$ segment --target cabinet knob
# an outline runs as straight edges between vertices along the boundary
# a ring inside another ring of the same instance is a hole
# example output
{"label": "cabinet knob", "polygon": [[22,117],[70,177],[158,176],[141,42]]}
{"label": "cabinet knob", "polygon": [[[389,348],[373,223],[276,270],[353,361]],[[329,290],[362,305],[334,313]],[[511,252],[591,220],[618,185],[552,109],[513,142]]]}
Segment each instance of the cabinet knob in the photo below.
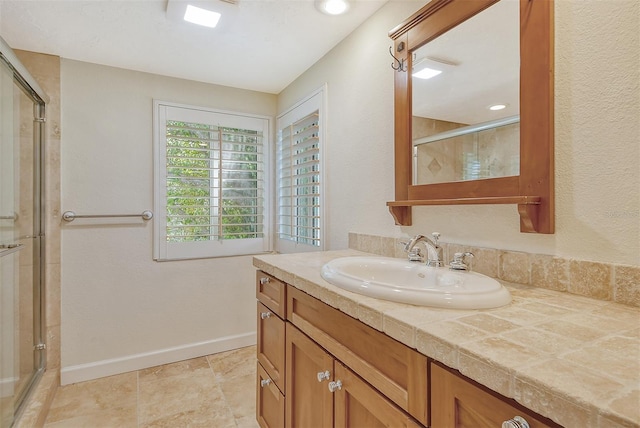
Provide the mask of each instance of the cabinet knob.
{"label": "cabinet knob", "polygon": [[515,416],[515,417],[502,423],[502,428],[530,428],[530,426],[526,420],[523,417],[519,416]]}
{"label": "cabinet knob", "polygon": [[268,277],[261,277],[259,281],[261,285],[264,285],[270,282],[270,278]]}
{"label": "cabinet knob", "polygon": [[326,371],[322,372],[318,372],[317,375],[318,382],[321,382],[330,378],[330,373],[329,371]]}
{"label": "cabinet knob", "polygon": [[260,314],[260,318],[263,319],[263,320],[271,317],[271,312],[263,312]]}
{"label": "cabinet knob", "polygon": [[333,393],[334,392],[337,390],[341,390],[342,386],[342,382],[340,380],[336,380],[336,381],[329,382],[328,387],[329,391]]}
{"label": "cabinet knob", "polygon": [[260,386],[263,388],[267,386],[271,383],[271,379],[262,379],[260,383]]}

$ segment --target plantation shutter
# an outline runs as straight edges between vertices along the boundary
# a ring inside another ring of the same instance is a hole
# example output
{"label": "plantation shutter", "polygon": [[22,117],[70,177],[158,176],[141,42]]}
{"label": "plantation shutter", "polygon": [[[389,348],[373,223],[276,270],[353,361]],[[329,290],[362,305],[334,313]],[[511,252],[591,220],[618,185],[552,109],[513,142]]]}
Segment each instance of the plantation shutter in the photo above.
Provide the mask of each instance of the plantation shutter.
{"label": "plantation shutter", "polygon": [[158,218],[157,259],[163,260],[224,256],[259,253],[269,250],[268,210],[266,206],[265,190],[266,178],[265,168],[267,153],[265,149],[268,132],[268,119],[175,106],[158,104],[158,171],[157,184],[159,188],[156,211],[162,215]]}
{"label": "plantation shutter", "polygon": [[322,131],[321,120],[322,92],[312,97],[278,119],[278,139],[276,152],[277,196],[277,217],[278,251],[283,252],[322,250],[324,246],[323,204],[322,145]]}

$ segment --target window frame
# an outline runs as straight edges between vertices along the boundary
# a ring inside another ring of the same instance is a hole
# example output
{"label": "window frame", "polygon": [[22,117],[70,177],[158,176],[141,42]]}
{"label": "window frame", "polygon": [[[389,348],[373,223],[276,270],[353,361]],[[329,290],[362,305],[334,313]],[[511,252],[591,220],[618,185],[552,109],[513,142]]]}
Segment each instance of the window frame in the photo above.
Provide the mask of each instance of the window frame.
{"label": "window frame", "polygon": [[326,202],[327,198],[327,172],[326,164],[327,142],[327,85],[325,84],[276,117],[276,140],[274,144],[274,159],[275,169],[277,169],[279,156],[278,149],[281,129],[307,116],[317,109],[319,121],[318,125],[319,153],[320,197],[320,246],[315,246],[280,238],[279,187],[280,189],[279,174],[275,170],[274,177],[274,242],[276,252],[284,253],[323,251],[329,247],[328,238],[328,211]]}
{"label": "window frame", "polygon": [[[188,105],[158,100],[153,100],[154,193],[154,208],[155,212],[154,231],[153,259],[157,261],[179,260],[238,256],[265,253],[272,251],[272,226],[273,222],[271,194],[272,190],[272,118],[268,116],[223,110],[199,106]],[[263,230],[261,238],[216,239],[186,242],[167,242],[167,165],[166,132],[168,120],[172,120],[208,124],[213,126],[244,129],[253,129],[262,132],[262,194]]]}

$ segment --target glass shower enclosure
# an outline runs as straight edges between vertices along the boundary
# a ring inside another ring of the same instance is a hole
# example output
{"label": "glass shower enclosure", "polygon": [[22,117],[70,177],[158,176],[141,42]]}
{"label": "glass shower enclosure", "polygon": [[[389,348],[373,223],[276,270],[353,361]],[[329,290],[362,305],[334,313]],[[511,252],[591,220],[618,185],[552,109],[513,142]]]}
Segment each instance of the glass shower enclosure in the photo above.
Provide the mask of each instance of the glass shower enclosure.
{"label": "glass shower enclosure", "polygon": [[42,197],[43,189],[43,148],[45,96],[5,42],[0,37],[0,413],[0,428],[7,428],[12,426],[26,398],[44,370],[45,354],[43,331],[44,226]]}

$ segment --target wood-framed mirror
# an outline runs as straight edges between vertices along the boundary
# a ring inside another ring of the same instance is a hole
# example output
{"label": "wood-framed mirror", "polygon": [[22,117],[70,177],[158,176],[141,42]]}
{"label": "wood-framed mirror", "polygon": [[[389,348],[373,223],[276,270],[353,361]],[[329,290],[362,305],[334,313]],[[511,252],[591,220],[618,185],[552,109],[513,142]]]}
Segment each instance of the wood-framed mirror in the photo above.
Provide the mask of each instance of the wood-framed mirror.
{"label": "wood-framed mirror", "polygon": [[[388,33],[394,41],[393,53],[402,67],[394,73],[395,85],[394,113],[395,129],[395,200],[387,203],[397,225],[411,225],[411,207],[422,205],[503,204],[517,204],[522,232],[554,234],[554,115],[553,0],[433,0]],[[519,154],[511,155],[519,165],[498,176],[469,176],[461,181],[450,181],[427,184],[415,182],[414,158],[412,74],[414,63],[421,60],[417,55],[420,49],[469,20],[487,11],[498,2],[519,2],[519,140]]]}

